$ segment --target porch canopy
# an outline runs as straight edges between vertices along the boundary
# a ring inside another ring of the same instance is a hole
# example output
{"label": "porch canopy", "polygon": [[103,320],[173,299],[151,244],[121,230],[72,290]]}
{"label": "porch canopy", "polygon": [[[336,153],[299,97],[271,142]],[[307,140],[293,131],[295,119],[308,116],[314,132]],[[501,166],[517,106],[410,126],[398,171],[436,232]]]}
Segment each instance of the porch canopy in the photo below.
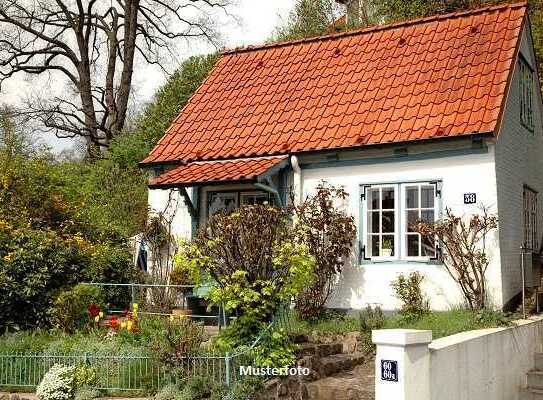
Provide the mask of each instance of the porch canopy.
{"label": "porch canopy", "polygon": [[166,189],[180,187],[235,183],[251,183],[269,181],[270,177],[288,164],[288,156],[284,155],[282,156],[275,156],[251,158],[211,161],[201,161],[182,164],[171,169],[150,180],[149,188]]}

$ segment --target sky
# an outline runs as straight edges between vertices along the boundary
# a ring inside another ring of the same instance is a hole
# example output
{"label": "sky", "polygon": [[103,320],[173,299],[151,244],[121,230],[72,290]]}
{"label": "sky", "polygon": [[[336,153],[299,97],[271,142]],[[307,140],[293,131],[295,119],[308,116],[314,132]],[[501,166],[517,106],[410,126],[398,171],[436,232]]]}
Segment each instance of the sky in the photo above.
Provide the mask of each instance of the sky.
{"label": "sky", "polygon": [[[221,13],[218,30],[221,34],[225,47],[230,48],[245,45],[262,43],[271,35],[278,24],[287,17],[294,4],[294,0],[236,0],[236,3],[229,8],[229,12],[236,17],[237,21]],[[150,101],[157,88],[163,84],[167,75],[158,68],[148,67],[143,67],[136,70],[136,74],[133,81],[133,86],[139,102],[143,104]],[[0,93],[0,103],[19,105],[28,94],[39,92],[39,85],[36,80],[30,80],[22,74],[11,79],[4,84]],[[190,42],[180,48],[179,55],[179,62],[192,55],[212,52],[213,48],[201,42]],[[40,140],[50,146],[55,153],[73,147],[74,143],[73,139],[58,139],[52,134],[41,134]]]}

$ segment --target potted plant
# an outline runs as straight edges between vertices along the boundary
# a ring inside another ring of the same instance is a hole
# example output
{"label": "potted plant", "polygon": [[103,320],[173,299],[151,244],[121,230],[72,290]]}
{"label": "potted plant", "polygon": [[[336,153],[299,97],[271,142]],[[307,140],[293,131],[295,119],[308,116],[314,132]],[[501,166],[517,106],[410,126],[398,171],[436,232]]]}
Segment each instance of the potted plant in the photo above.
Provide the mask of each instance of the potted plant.
{"label": "potted plant", "polygon": [[390,257],[392,256],[393,248],[393,244],[391,239],[383,239],[382,243],[381,256],[384,257]]}

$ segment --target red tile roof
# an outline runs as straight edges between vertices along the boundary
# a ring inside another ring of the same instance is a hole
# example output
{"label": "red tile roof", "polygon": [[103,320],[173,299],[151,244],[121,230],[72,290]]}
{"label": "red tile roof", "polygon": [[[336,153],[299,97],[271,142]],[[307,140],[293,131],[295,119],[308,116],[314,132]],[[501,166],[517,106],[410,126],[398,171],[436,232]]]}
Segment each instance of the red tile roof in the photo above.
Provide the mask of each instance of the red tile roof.
{"label": "red tile roof", "polygon": [[526,12],[526,3],[520,3],[432,17],[322,37],[234,50],[225,52],[213,70],[142,164],[249,157],[357,147],[367,145],[496,132],[499,124]]}
{"label": "red tile roof", "polygon": [[194,186],[198,184],[217,182],[251,182],[274,167],[279,166],[280,163],[287,159],[287,156],[276,156],[272,157],[252,158],[234,160],[195,162],[181,165],[170,170],[151,180],[149,187],[180,186]]}

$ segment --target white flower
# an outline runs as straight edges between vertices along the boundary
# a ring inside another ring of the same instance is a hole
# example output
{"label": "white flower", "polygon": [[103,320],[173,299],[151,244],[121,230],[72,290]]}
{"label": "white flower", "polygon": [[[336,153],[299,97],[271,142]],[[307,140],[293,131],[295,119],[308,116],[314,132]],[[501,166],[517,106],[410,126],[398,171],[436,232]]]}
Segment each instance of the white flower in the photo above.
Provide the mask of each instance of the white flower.
{"label": "white flower", "polygon": [[37,387],[36,392],[37,397],[41,400],[69,400],[73,398],[74,392],[75,366],[67,366],[60,364],[54,364],[44,376],[42,380]]}

